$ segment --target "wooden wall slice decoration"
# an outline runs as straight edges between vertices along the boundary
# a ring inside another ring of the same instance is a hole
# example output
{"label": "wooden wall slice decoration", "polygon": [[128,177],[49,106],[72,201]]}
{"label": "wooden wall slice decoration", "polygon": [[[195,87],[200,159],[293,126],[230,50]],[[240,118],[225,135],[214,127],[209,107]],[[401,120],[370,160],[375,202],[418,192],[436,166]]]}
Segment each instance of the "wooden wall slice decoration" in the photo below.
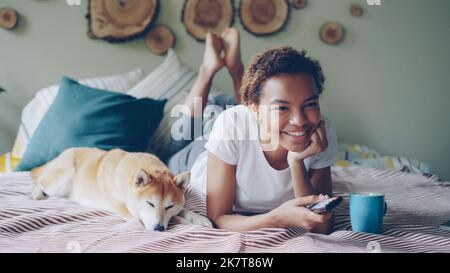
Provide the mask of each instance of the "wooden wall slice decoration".
{"label": "wooden wall slice decoration", "polygon": [[90,0],[89,3],[87,18],[89,27],[88,36],[94,39],[102,39],[111,42],[124,42],[145,36],[154,22],[159,12],[159,0]]}
{"label": "wooden wall slice decoration", "polygon": [[8,30],[12,30],[13,29],[17,26],[19,19],[19,17],[16,11],[10,8],[5,8],[0,8],[0,26]]}
{"label": "wooden wall slice decoration", "polygon": [[239,10],[239,15],[244,28],[249,32],[257,36],[264,36],[274,34],[282,30],[287,23],[289,16],[290,6],[287,0],[241,0]]}
{"label": "wooden wall slice decoration", "polygon": [[307,4],[307,0],[292,0],[292,6],[296,9],[303,9]]}
{"label": "wooden wall slice decoration", "polygon": [[352,4],[350,8],[350,11],[352,15],[358,17],[362,16],[364,11],[362,7],[362,6],[356,4]]}
{"label": "wooden wall slice decoration", "polygon": [[171,48],[172,48],[175,42],[175,37],[172,31],[166,26],[158,25],[159,26],[154,26],[151,30],[147,35],[145,41],[147,46],[150,50],[156,54],[164,54]]}
{"label": "wooden wall slice decoration", "polygon": [[328,44],[333,45],[339,44],[343,39],[345,30],[343,26],[337,22],[333,21],[331,21],[324,24],[323,24],[320,30],[319,34],[322,41]]}
{"label": "wooden wall slice decoration", "polygon": [[222,33],[227,28],[232,26],[235,16],[233,0],[185,0],[182,15],[182,21],[188,33],[198,41],[204,41],[206,37],[207,32],[214,32],[218,34]]}

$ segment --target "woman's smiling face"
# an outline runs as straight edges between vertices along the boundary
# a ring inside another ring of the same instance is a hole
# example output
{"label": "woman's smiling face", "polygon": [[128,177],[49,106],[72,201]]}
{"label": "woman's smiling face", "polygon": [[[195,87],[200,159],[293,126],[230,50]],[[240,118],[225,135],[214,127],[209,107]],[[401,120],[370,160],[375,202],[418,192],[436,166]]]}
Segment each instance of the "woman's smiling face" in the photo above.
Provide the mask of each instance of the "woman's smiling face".
{"label": "woman's smiling face", "polygon": [[280,145],[287,150],[297,152],[301,152],[308,146],[313,130],[319,125],[321,118],[318,90],[313,77],[308,74],[279,74],[268,79],[262,88],[258,106],[253,104],[252,109],[258,111],[258,115],[264,129],[261,132],[262,141],[269,141],[273,145]]}

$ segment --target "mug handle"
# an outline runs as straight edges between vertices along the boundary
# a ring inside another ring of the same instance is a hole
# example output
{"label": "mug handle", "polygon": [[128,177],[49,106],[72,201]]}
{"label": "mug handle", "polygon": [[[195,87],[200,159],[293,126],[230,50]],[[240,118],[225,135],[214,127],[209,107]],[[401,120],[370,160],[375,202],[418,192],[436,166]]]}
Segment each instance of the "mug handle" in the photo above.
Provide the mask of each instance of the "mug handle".
{"label": "mug handle", "polygon": [[387,203],[388,202],[384,201],[384,215],[386,215],[387,211],[388,208]]}

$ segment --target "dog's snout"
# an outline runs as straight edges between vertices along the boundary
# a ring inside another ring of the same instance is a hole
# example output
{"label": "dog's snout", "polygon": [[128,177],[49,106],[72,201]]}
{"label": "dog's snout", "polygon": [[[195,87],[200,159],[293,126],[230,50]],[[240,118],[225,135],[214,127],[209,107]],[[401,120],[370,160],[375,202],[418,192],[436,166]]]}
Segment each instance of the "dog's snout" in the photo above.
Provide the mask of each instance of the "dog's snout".
{"label": "dog's snout", "polygon": [[164,231],[165,230],[164,225],[160,224],[156,224],[158,225],[155,225],[154,230],[157,231]]}

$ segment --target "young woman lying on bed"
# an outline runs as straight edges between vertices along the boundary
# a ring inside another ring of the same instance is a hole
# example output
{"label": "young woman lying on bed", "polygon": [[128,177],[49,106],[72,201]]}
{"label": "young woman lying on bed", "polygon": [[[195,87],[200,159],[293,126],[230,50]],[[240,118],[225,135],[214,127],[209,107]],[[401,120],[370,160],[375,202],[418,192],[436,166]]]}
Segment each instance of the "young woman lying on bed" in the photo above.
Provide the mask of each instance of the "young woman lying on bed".
{"label": "young woman lying on bed", "polygon": [[[320,113],[319,98],[323,88],[324,79],[320,63],[305,56],[306,52],[299,52],[289,47],[280,47],[263,52],[255,57],[245,72],[240,54],[240,40],[238,30],[228,29],[219,36],[214,34],[207,35],[203,62],[199,69],[198,77],[185,101],[184,126],[194,126],[195,122],[200,122],[214,75],[225,66],[233,79],[237,104],[243,103],[223,111],[216,119],[207,141],[204,137],[194,141],[171,157],[168,162],[169,168],[176,173],[191,169],[193,185],[206,194],[208,217],[220,228],[238,231],[244,231],[270,227],[300,226],[312,232],[325,233],[331,232],[334,216],[330,213],[318,215],[304,207],[332,195],[332,185],[330,169],[338,153],[338,146],[334,126]],[[195,100],[201,98],[201,111],[194,111]],[[199,136],[191,129],[193,139]],[[173,146],[181,145],[174,140]],[[222,49],[225,53],[221,59]]]}

